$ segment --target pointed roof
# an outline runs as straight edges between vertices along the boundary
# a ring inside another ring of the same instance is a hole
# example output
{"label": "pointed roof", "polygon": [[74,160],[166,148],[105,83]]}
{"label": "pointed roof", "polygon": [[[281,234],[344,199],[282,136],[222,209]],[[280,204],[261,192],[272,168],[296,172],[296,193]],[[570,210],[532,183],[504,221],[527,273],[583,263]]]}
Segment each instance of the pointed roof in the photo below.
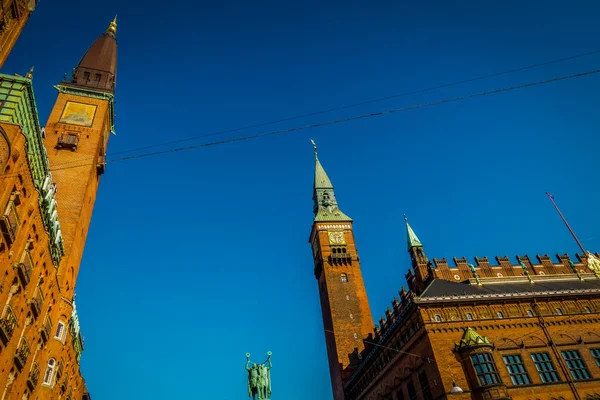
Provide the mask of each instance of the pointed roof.
{"label": "pointed roof", "polygon": [[465,331],[460,341],[455,344],[456,349],[458,350],[467,348],[483,346],[492,346],[492,342],[486,337],[479,334],[472,328],[468,327]]}
{"label": "pointed roof", "polygon": [[409,250],[414,247],[422,247],[422,244],[409,224],[406,216],[404,216],[406,224],[408,249]]}
{"label": "pointed roof", "polygon": [[319,160],[317,154],[317,148],[315,143],[312,139],[313,147],[315,158],[315,171],[313,189],[313,199],[315,203],[313,210],[315,214],[314,222],[339,222],[343,221],[350,222],[353,220],[340,210],[335,197],[334,188],[331,182]]}
{"label": "pointed roof", "polygon": [[[116,33],[117,27],[116,16],[105,32],[100,36],[96,40],[89,48],[81,59],[74,71],[72,83],[82,86],[92,87],[100,89],[113,91],[117,65],[117,48]],[[101,76],[100,80],[95,80],[97,73]]]}
{"label": "pointed roof", "polygon": [[333,186],[318,158],[315,153],[315,166],[314,189],[333,189]]}

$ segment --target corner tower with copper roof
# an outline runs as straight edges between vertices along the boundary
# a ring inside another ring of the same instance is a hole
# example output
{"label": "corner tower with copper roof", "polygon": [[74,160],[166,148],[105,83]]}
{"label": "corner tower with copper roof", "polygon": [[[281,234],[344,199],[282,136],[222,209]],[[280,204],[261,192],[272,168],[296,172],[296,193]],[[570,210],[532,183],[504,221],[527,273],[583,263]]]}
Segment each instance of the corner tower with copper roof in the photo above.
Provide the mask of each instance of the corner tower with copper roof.
{"label": "corner tower with copper roof", "polygon": [[314,211],[315,216],[310,237],[314,261],[314,271],[318,284],[333,393],[335,400],[344,399],[344,385],[351,373],[349,366],[349,355],[357,349],[359,353],[364,348],[363,339],[373,332],[373,321],[368,301],[353,232],[352,219],[342,212],[338,205],[332,184],[318,158],[315,145],[315,173],[313,193]]}
{"label": "corner tower with copper roof", "polygon": [[105,168],[105,156],[109,136],[114,130],[114,97],[116,81],[117,55],[117,43],[116,38],[117,24],[115,18],[109,25],[106,31],[97,38],[85,53],[74,70],[71,78],[56,85],[59,94],[45,127],[46,136],[44,140],[52,173],[52,179],[56,187],[57,212],[60,219],[65,255],[62,260],[59,271],[61,285],[67,298],[71,298],[79,268],[87,235],[100,178]]}

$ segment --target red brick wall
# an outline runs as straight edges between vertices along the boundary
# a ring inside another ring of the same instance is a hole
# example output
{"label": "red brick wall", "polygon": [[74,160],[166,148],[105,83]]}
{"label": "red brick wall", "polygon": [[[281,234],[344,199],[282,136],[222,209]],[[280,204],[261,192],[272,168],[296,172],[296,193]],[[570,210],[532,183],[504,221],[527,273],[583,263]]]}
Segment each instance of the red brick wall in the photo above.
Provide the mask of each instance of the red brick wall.
{"label": "red brick wall", "polygon": [[[48,245],[49,238],[43,224],[39,204],[38,193],[34,187],[25,153],[25,138],[17,125],[0,124],[8,135],[12,150],[12,155],[8,164],[4,171],[0,171],[0,209],[2,213],[14,190],[20,192],[17,210],[19,217],[19,226],[15,241],[9,245],[4,239],[0,239],[0,303],[1,317],[6,317],[8,306],[13,310],[17,318],[16,326],[8,342],[0,341],[0,399],[21,399],[23,394],[29,393],[31,398],[59,398],[61,393],[60,382],[64,382],[68,372],[69,378],[66,387],[73,390],[74,398],[80,398],[86,391],[85,384],[80,372],[68,327],[71,310],[72,291],[62,287],[58,279],[62,266],[58,270],[52,263]],[[63,373],[60,380],[54,379],[53,386],[44,386],[42,382],[47,363],[51,357],[63,363]],[[14,266],[22,261],[26,248],[31,255],[33,269],[29,281],[26,285],[19,276]],[[23,368],[17,368],[14,358],[23,338],[29,343],[30,349]],[[44,296],[39,315],[35,317],[30,303],[37,290],[41,290]],[[27,385],[27,380],[35,362],[40,368],[40,376],[36,386],[32,390]],[[54,339],[59,319],[65,323],[65,335],[62,341]],[[48,340],[43,340],[41,331],[46,321],[51,321],[52,326]]]}

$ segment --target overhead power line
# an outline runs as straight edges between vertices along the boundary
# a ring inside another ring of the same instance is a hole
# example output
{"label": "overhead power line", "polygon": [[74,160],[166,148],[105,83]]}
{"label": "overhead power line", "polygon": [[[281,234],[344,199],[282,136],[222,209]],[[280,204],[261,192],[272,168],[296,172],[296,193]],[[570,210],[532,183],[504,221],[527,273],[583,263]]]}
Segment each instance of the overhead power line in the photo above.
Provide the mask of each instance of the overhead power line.
{"label": "overhead power line", "polygon": [[[378,112],[364,114],[333,120],[291,128],[273,131],[252,135],[227,139],[190,146],[147,153],[118,158],[107,160],[107,163],[112,163],[129,160],[149,157],[207,147],[254,139],[281,134],[294,132],[328,126],[363,119],[386,115],[394,113],[461,101],[469,99],[517,90],[581,77],[588,76],[600,73],[600,69],[589,71],[533,82],[487,91],[456,97],[425,103],[409,106],[389,109]],[[51,171],[81,167],[89,165],[89,162],[84,164],[74,165],[50,168]],[[5,175],[3,178],[8,177],[12,175]]]}
{"label": "overhead power line", "polygon": [[[597,50],[529,65],[480,76],[457,81],[421,89],[359,102],[304,114],[251,125],[185,138],[121,151],[109,154],[111,156],[128,153],[190,141],[208,137],[232,133],[299,119],[319,115],[370,104],[398,98],[432,91],[500,76],[532,69],[598,54],[600,54],[600,50]],[[91,158],[85,157],[81,159],[55,165],[56,167],[68,164],[78,163],[84,160],[88,160]]]}

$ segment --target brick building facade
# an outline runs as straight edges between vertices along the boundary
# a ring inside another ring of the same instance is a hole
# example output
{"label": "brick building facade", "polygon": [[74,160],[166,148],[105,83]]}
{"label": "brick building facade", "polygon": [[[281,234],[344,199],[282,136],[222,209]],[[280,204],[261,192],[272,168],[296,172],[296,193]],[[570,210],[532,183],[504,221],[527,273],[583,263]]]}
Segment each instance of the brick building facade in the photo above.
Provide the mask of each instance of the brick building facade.
{"label": "brick building facade", "polygon": [[0,68],[2,67],[21,33],[30,15],[36,8],[38,0],[0,0]]}
{"label": "brick building facade", "polygon": [[600,263],[598,254],[578,254],[573,261],[568,255],[558,255],[555,262],[548,255],[537,256],[535,262],[526,256],[518,258],[515,265],[506,257],[497,257],[495,266],[485,257],[475,259],[474,266],[464,258],[455,258],[452,266],[444,259],[428,259],[424,247],[411,227],[406,221],[408,252],[413,266],[406,275],[409,291],[403,287],[375,328],[371,330],[372,321],[352,229],[352,220],[339,209],[330,181],[317,158],[314,185],[315,216],[311,237],[316,276],[319,288],[334,399],[397,400],[469,399],[578,400],[600,400]]}
{"label": "brick building facade", "polygon": [[56,85],[59,93],[45,128],[41,129],[32,88],[32,71],[25,76],[0,74],[0,302],[2,306],[0,320],[0,400],[33,399],[90,400],[79,364],[84,345],[75,303],[75,285],[100,177],[104,172],[106,146],[114,125],[113,112],[117,49],[115,20],[85,53],[69,80]]}

